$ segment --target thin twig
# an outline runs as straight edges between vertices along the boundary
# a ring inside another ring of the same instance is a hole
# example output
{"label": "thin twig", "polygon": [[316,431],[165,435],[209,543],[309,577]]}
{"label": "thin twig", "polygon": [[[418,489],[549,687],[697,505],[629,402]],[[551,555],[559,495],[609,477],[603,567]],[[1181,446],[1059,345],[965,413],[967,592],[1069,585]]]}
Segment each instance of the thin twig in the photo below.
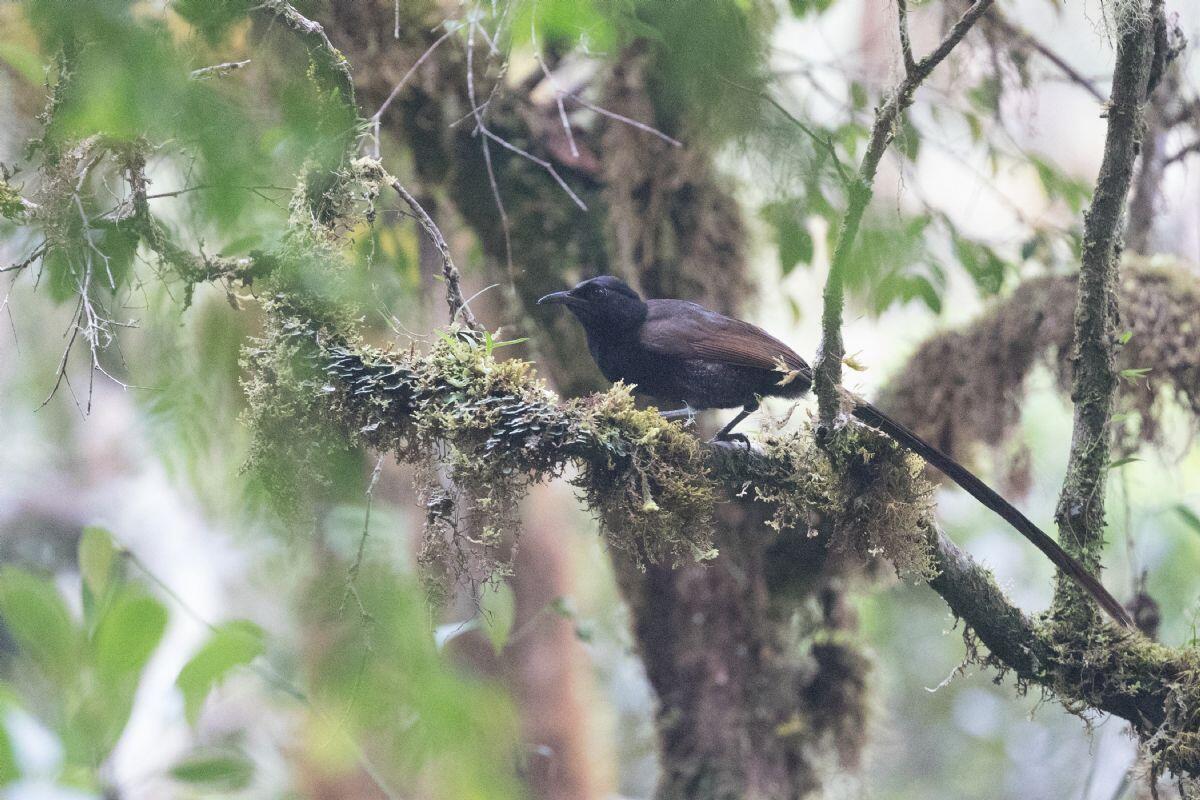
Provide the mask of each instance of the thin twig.
{"label": "thin twig", "polygon": [[909,32],[907,0],[896,0],[900,43],[905,72],[907,76],[912,75],[916,67]]}
{"label": "thin twig", "polygon": [[[847,187],[853,183],[853,179],[845,169],[830,137],[821,137],[805,123],[793,114],[784,106],[767,92],[760,92],[759,96],[765,100],[809,137],[820,148],[825,150],[831,157],[836,171],[842,184]],[[739,87],[750,91],[745,87]]]}
{"label": "thin twig", "polygon": [[537,17],[536,0],[530,16],[530,28],[531,46],[536,61],[543,75],[555,93],[555,100],[559,114],[561,124],[568,141],[572,158],[579,159],[579,152],[563,101],[565,93],[560,87],[546,64],[537,41],[536,21]]}
{"label": "thin twig", "polygon": [[1181,161],[1194,154],[1200,153],[1200,139],[1182,147],[1164,159],[1163,164],[1166,166]]}
{"label": "thin twig", "polygon": [[342,603],[339,613],[343,612],[350,596],[354,599],[362,622],[368,628],[366,650],[372,651],[369,628],[374,619],[365,606],[357,587],[357,580],[364,561],[365,549],[369,534],[373,497],[373,493],[381,474],[384,456],[381,452],[374,467],[365,494],[365,505],[364,522],[355,557],[348,571]]}
{"label": "thin twig", "polygon": [[5,267],[0,267],[0,273],[13,272],[18,272],[26,268],[38,260],[41,256],[45,254],[49,248],[47,243],[44,239],[25,259]]}
{"label": "thin twig", "polygon": [[204,80],[216,77],[225,77],[230,73],[240,69],[251,63],[250,59],[239,61],[232,61],[196,69],[189,74],[190,79],[195,80]]}
{"label": "thin twig", "polygon": [[383,115],[393,102],[410,79],[422,65],[439,46],[460,28],[450,26],[447,22],[447,30],[428,47],[395,85],[387,97],[370,119],[374,134],[374,155],[378,159],[380,147],[379,137],[381,120]]}
{"label": "thin twig", "polygon": [[588,208],[584,202],[570,187],[551,163],[528,152],[512,144],[485,127],[481,129],[483,135],[510,151],[525,158],[544,169],[568,196],[579,209],[586,212]]}
{"label": "thin twig", "polygon": [[[511,235],[509,218],[501,196],[493,165],[488,137],[481,134],[480,139],[487,177],[500,218],[506,253],[506,267],[511,277],[514,270],[512,255]],[[476,98],[473,61],[474,49],[474,36],[477,23],[472,21],[468,32],[466,74],[468,97],[476,126],[475,133],[479,134],[486,130],[481,108]]]}
{"label": "thin twig", "polygon": [[442,273],[446,286],[446,297],[452,323],[460,315],[467,326],[475,330],[483,330],[463,298],[460,283],[460,274],[452,260],[449,248],[438,226],[419,203],[398,180],[393,178],[390,182],[391,186],[409,207],[422,228],[429,237],[442,257]]}
{"label": "thin twig", "polygon": [[573,92],[567,92],[564,96],[573,100],[589,110],[601,115],[623,123],[637,129],[655,136],[675,147],[683,147],[682,142],[668,135],[655,127],[596,105],[590,102]]}
{"label": "thin twig", "polygon": [[1014,40],[1035,51],[1054,66],[1069,80],[1087,91],[1093,98],[1102,103],[1107,99],[1093,81],[1072,66],[1056,52],[1029,32],[1012,22],[998,11],[988,16],[985,24],[1002,32],[1008,39],[1005,45],[1010,46]]}

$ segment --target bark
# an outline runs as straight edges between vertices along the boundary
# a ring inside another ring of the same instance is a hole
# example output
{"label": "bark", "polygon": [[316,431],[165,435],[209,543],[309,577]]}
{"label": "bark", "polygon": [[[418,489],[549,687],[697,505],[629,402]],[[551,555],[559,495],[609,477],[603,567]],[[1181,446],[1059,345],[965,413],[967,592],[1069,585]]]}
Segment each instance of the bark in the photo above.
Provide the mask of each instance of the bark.
{"label": "bark", "polygon": [[[1105,492],[1110,461],[1110,426],[1118,377],[1114,368],[1119,319],[1117,302],[1118,268],[1123,245],[1126,202],[1144,130],[1143,105],[1146,100],[1155,53],[1155,28],[1162,11],[1161,0],[1117,5],[1119,38],[1104,153],[1091,207],[1085,212],[1082,259],[1075,309],[1072,398],[1074,405],[1074,425],[1066,474],[1056,513],[1061,544],[1095,572],[1099,567],[1105,523]],[[1070,580],[1060,575],[1057,582],[1056,606],[1079,620],[1093,613]]]}
{"label": "bark", "polygon": [[520,709],[525,738],[532,749],[525,755],[525,775],[534,796],[561,800],[599,800],[612,789],[602,785],[594,754],[590,704],[593,692],[588,654],[575,635],[574,623],[549,609],[556,600],[572,595],[578,576],[574,575],[568,549],[571,543],[563,534],[570,512],[557,493],[540,486],[528,504],[512,582],[516,605],[513,637],[504,655]]}

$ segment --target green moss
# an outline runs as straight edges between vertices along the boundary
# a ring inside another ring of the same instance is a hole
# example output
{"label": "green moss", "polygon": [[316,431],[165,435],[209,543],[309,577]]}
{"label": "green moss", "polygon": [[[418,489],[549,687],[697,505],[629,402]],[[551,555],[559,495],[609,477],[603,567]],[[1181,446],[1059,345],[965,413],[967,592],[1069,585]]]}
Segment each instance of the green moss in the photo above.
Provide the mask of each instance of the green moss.
{"label": "green moss", "polygon": [[[260,462],[311,465],[329,452],[329,443],[304,424],[305,419],[337,420],[345,442],[390,452],[418,467],[418,493],[428,512],[422,562],[437,588],[456,580],[475,586],[507,573],[518,537],[517,507],[531,484],[561,475],[570,463],[580,468],[574,481],[604,524],[604,533],[614,547],[630,552],[642,563],[712,558],[711,517],[715,496],[696,438],[662,420],[655,412],[636,409],[626,386],[561,407],[525,361],[496,359],[492,337],[457,327],[442,333],[427,353],[385,351],[353,342],[348,324],[316,325],[313,310],[285,309],[277,304],[268,311],[280,317],[246,359],[253,376],[246,386],[252,409],[250,420],[268,453],[294,446],[297,426],[317,443],[308,451]],[[296,492],[287,485],[290,472],[274,471],[271,487],[294,499]]]}
{"label": "green moss", "polygon": [[[852,552],[866,561],[884,557],[891,561],[898,572],[928,581],[936,574],[928,532],[932,524],[932,485],[922,476],[923,464],[889,437],[866,426],[851,424],[834,436],[827,449],[818,447],[809,429],[789,434],[767,434],[765,461],[754,466],[758,478],[742,488],[760,501],[772,504],[775,513],[768,524],[777,530],[801,530],[812,536],[827,534],[831,549]],[[744,465],[737,465],[734,474],[744,474]]]}
{"label": "green moss", "polygon": [[[1132,721],[1142,747],[1144,759],[1154,777],[1169,772],[1179,776],[1200,772],[1200,648],[1173,649],[1111,624],[1082,624],[1053,610],[1045,615],[1029,647],[1030,665],[1015,673],[1017,690],[1022,693],[1035,686],[1089,723],[1096,709],[1106,710]],[[972,630],[963,632],[967,650],[966,662],[996,669],[998,683],[1011,668],[981,647]]]}
{"label": "green moss", "polygon": [[25,213],[25,204],[19,192],[6,181],[0,180],[0,218],[15,220]]}
{"label": "green moss", "polygon": [[[721,485],[747,465],[730,470],[731,461],[708,457],[695,436],[652,410],[638,409],[626,385],[560,405],[524,360],[497,360],[491,336],[456,327],[441,333],[427,353],[385,351],[352,343],[349,324],[322,327],[305,321],[321,316],[308,308],[273,328],[250,365],[265,376],[247,392],[259,414],[251,421],[268,431],[277,416],[286,435],[287,420],[311,415],[339,421],[348,442],[396,454],[399,459],[419,466],[419,494],[428,512],[423,562],[439,584],[460,579],[474,585],[507,573],[518,535],[517,507],[531,484],[560,476],[570,464],[579,470],[571,480],[600,521],[610,547],[629,554],[636,564],[702,561],[715,557],[712,517]],[[925,578],[933,574],[927,532],[931,493],[918,462],[883,434],[855,424],[840,439],[832,460],[805,434],[769,436],[766,457],[752,459],[757,478],[738,489],[773,507],[772,527],[806,532],[815,524],[829,531],[829,546],[868,559],[889,558],[899,571]],[[277,398],[279,391],[306,393],[306,399]],[[290,367],[298,358],[307,360],[307,371]]]}
{"label": "green moss", "polygon": [[586,504],[598,514],[610,545],[633,556],[636,564],[687,559],[710,560],[718,554],[712,543],[712,515],[716,499],[716,490],[695,436],[662,419],[656,410],[637,410],[628,387],[620,382],[608,391],[576,402],[573,407],[580,413],[582,427],[595,437],[606,457],[581,463],[581,475],[572,482],[583,490]]}
{"label": "green moss", "polygon": [[1042,630],[1052,649],[1052,656],[1046,663],[1044,680],[1067,709],[1082,716],[1089,708],[1110,707],[1114,698],[1148,698],[1147,705],[1160,706],[1164,711],[1161,719],[1154,719],[1132,702],[1128,718],[1144,720],[1137,727],[1152,770],[1156,774],[1168,771],[1178,774],[1195,773],[1200,769],[1200,650],[1194,648],[1172,649],[1146,638],[1108,625],[1078,626],[1051,618]]}

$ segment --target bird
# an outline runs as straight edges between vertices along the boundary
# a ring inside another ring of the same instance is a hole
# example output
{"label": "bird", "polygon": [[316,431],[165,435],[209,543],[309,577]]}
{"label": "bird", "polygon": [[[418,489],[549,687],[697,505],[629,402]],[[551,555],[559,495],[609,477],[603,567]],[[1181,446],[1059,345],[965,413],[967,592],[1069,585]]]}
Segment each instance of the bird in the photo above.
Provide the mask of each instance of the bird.
{"label": "bird", "polygon": [[[664,412],[663,417],[678,419],[706,409],[742,409],[713,437],[715,442],[749,441],[732,430],[759,407],[763,397],[802,398],[812,387],[813,374],[809,364],[789,346],[756,325],[712,311],[696,303],[677,299],[645,299],[618,277],[603,275],[582,281],[569,290],[550,293],[538,299],[538,305],[564,305],[584,327],[589,352],[607,380],[632,385],[636,393],[672,403],[682,403],[684,408]],[[961,464],[873,405],[848,393],[852,415],[868,426],[880,430],[950,478],[975,499],[1007,521],[1093,597],[1114,620],[1126,628],[1134,625],[1126,610],[1083,565],[1003,497]]]}

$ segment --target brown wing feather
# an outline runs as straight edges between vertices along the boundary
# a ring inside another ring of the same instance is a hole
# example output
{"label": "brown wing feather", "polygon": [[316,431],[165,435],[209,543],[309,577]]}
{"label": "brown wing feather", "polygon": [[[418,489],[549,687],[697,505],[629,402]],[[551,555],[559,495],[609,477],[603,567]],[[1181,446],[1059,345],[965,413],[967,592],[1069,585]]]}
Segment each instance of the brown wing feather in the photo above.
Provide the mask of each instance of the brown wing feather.
{"label": "brown wing feather", "polygon": [[781,359],[789,370],[798,370],[807,374],[809,368],[806,362],[787,345],[754,325],[713,312],[693,303],[675,300],[652,300],[648,302],[648,315],[641,334],[642,345],[653,352],[685,358],[699,358],[734,365],[774,370]]}

